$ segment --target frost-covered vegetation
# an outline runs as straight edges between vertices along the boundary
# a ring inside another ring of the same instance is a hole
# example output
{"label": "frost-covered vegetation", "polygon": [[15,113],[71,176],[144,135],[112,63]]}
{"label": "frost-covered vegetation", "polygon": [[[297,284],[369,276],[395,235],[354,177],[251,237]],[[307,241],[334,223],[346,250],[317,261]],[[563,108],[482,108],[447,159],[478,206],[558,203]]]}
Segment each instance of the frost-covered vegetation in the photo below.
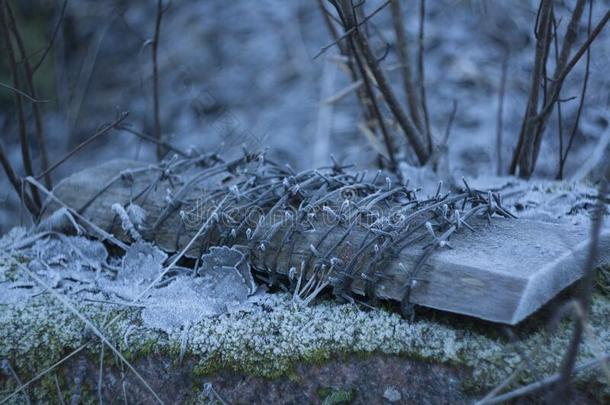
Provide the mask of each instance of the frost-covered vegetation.
{"label": "frost-covered vegetation", "polygon": [[[133,377],[131,399],[155,399],[162,384],[178,380],[171,373],[186,363],[196,376],[188,399],[221,398],[205,378],[227,369],[268,378],[293,378],[295,364],[317,364],[340,355],[391,354],[472,374],[460,380],[461,389],[478,397],[499,383],[506,390],[561,372],[565,387],[572,367],[582,393],[600,401],[609,400],[610,370],[599,358],[610,354],[610,270],[586,273],[598,282],[593,293],[586,287],[565,293],[567,304],[548,307],[512,332],[460,317],[424,311],[411,323],[401,318],[391,303],[345,304],[323,299],[327,281],[301,285],[303,273],[293,267],[285,274],[297,293],[269,290],[256,282],[244,251],[227,246],[210,247],[191,262],[146,233],[147,212],[135,202],[113,204],[107,213],[120,225],[118,238],[91,224],[75,206],[40,215],[50,188],[67,175],[112,158],[125,157],[150,163],[160,173],[149,191],[167,179],[163,209],[172,210],[183,202],[173,192],[172,164],[202,156],[216,161],[264,151],[281,168],[285,182],[302,168],[355,165],[370,173],[386,169],[388,187],[416,187],[419,195],[440,197],[441,184],[451,192],[465,185],[469,196],[481,193],[471,210],[488,203],[488,219],[504,205],[521,218],[586,227],[608,228],[609,220],[591,221],[607,211],[607,197],[601,196],[610,146],[610,108],[608,0],[533,0],[514,2],[478,0],[260,1],[84,1],[0,0],[0,162],[4,173],[0,181],[0,402],[62,402],[69,391],[73,403],[102,401],[105,387],[124,385],[124,372]],[[447,226],[462,226],[458,208],[449,221],[447,204],[437,207]],[[424,224],[437,245],[452,248],[429,222]],[[307,184],[330,182],[318,171],[311,171]],[[353,391],[338,389],[336,401],[354,399]],[[399,389],[382,390],[384,398],[400,398]],[[130,183],[134,173],[122,173],[119,180]],[[377,264],[385,251],[374,245]],[[326,185],[317,185],[313,196],[324,193]],[[554,318],[574,314],[574,323]],[[157,359],[166,377],[150,364]],[[239,201],[240,189],[236,186],[229,190]],[[298,183],[287,191],[303,194]],[[332,256],[329,273],[340,259]],[[324,256],[311,244],[311,255]]]}
{"label": "frost-covered vegetation", "polygon": [[[463,381],[464,389],[479,392],[500,382],[518,368],[522,370],[514,383],[527,383],[557,371],[571,334],[570,324],[565,321],[552,330],[538,328],[520,333],[520,341],[514,342],[494,328],[460,319],[425,317],[411,324],[392,311],[382,309],[364,310],[349,304],[339,305],[329,302],[309,307],[296,306],[287,294],[261,294],[247,305],[218,316],[207,317],[162,331],[148,324],[141,308],[108,302],[87,302],[71,297],[80,312],[98,325],[110,341],[131,360],[144,356],[165,356],[175,363],[181,358],[189,358],[196,362],[196,369],[202,376],[229,368],[241,372],[273,377],[289,373],[293,364],[300,361],[321,361],[343,353],[359,354],[376,352],[411,356],[421,360],[469,368],[473,378]],[[86,353],[94,359],[100,349],[83,324],[60,303],[48,294],[39,295],[29,290],[29,298],[22,298],[17,302],[0,304],[0,342],[1,354],[25,381],[88,342]],[[585,344],[579,358],[580,364],[610,350],[610,298],[596,292]],[[56,395],[53,385],[43,383],[52,379],[57,370],[46,375],[28,390],[40,399]],[[596,372],[579,374],[578,380],[592,387],[605,386],[608,375]],[[3,277],[14,277],[19,270],[3,261],[2,272]],[[19,386],[8,377],[4,381],[3,394],[8,394]],[[600,399],[610,394],[606,390],[591,389]],[[102,326],[117,314],[120,320],[108,327]],[[88,395],[95,397],[93,386]]]}

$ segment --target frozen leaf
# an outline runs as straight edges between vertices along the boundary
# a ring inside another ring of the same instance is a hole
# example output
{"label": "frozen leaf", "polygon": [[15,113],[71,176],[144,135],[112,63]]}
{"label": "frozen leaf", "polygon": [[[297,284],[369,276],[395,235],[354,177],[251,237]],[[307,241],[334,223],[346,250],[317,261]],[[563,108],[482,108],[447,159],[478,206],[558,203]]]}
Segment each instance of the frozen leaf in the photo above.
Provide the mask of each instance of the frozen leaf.
{"label": "frozen leaf", "polygon": [[99,271],[108,258],[108,254],[103,244],[98,241],[79,236],[62,236],[58,237],[49,237],[36,241],[33,246],[30,253],[31,258],[45,263],[49,266],[66,271],[77,271],[88,270]]}
{"label": "frozen leaf", "polygon": [[141,283],[152,281],[162,271],[163,263],[167,258],[167,254],[151,244],[146,242],[137,242],[130,246],[123,259],[121,268],[118,275],[119,280]]}
{"label": "frozen leaf", "polygon": [[247,299],[247,291],[235,270],[224,272],[222,277],[218,278],[211,275],[200,278],[181,276],[167,286],[153,291],[152,296],[145,301],[146,306],[142,313],[142,318],[148,326],[160,329],[168,332],[189,323],[195,323],[206,317],[218,315],[226,312],[231,308],[238,306]]}
{"label": "frozen leaf", "polygon": [[222,247],[212,247],[208,253],[202,256],[200,268],[197,270],[197,274],[203,276],[209,275],[215,277],[223,277],[222,272],[234,272],[241,278],[241,282],[247,289],[249,294],[253,294],[257,287],[252,275],[250,265],[242,253],[237,249],[224,246]]}

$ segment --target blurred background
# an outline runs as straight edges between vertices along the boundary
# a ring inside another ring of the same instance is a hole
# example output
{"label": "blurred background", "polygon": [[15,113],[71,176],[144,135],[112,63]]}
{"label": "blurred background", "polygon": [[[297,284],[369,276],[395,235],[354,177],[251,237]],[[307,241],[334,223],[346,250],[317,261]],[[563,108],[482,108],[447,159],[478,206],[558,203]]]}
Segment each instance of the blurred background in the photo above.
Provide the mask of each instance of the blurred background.
{"label": "blurred background", "polygon": [[[271,1],[176,0],[164,3],[157,44],[160,131],[164,140],[183,150],[225,154],[267,149],[270,157],[299,169],[329,164],[331,153],[339,161],[373,169],[379,166],[379,144],[362,130],[363,113],[344,59],[336,45],[315,58],[323,47],[333,42],[317,0]],[[425,86],[431,131],[437,145],[442,141],[455,106],[454,118],[448,139],[444,174],[455,178],[506,175],[518,137],[530,90],[536,40],[534,33],[539,1],[461,0],[426,1],[424,47]],[[27,54],[36,62],[49,50],[34,75],[36,91],[50,162],[55,162],[123,111],[130,111],[126,122],[131,130],[152,136],[155,131],[152,52],[158,8],[158,1],[20,0],[9,2]],[[591,46],[587,91],[564,174],[566,179],[596,153],[608,157],[610,89],[610,37],[607,27]],[[555,113],[549,120],[534,177],[556,178],[561,133],[565,145],[575,124],[586,69],[584,56],[568,77],[561,92],[561,127]],[[120,157],[156,162],[155,145],[126,131],[115,129],[95,140],[52,173],[53,181],[96,163]],[[391,9],[387,6],[373,16],[364,27],[382,67],[400,102],[406,105]],[[19,121],[12,89],[0,87],[0,141],[18,176],[24,176],[19,137]],[[4,173],[0,176],[0,233],[19,223],[19,199]],[[419,28],[420,1],[400,1],[406,37],[415,61]],[[40,153],[34,141],[35,123],[32,106],[26,99],[24,113],[30,135],[35,173],[41,173]],[[577,0],[555,1],[554,12],[562,36]],[[403,171],[418,163],[409,152],[404,136],[392,136]],[[1,42],[0,83],[12,86],[11,68],[5,41]],[[594,25],[610,9],[609,0],[594,0],[592,18]],[[576,49],[587,37],[588,5],[578,26]],[[368,0],[361,5],[362,16],[370,15],[386,2]],[[498,113],[502,99],[501,139],[498,145]],[[552,69],[555,56],[551,48],[548,67]],[[330,3],[322,2],[329,12],[335,13]],[[397,126],[388,117],[388,127]]]}

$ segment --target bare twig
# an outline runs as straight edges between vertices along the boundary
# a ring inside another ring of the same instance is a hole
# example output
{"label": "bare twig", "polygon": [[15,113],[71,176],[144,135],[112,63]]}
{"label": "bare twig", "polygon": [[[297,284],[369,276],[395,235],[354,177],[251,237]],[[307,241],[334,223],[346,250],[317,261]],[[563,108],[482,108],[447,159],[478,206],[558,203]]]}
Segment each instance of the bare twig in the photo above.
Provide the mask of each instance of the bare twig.
{"label": "bare twig", "polygon": [[420,131],[416,128],[412,121],[401,107],[380,66],[370,47],[366,38],[358,28],[359,27],[352,9],[351,1],[347,0],[331,0],[342,19],[346,32],[352,32],[355,46],[362,55],[367,66],[371,71],[383,96],[385,101],[404,133],[418,160],[421,165],[425,164],[430,155]]}
{"label": "bare twig", "polygon": [[419,17],[418,58],[418,70],[419,80],[420,98],[421,108],[423,113],[425,128],[425,134],[428,146],[428,153],[432,153],[433,147],[433,141],[431,133],[428,110],[425,84],[424,53],[424,40],[425,18],[425,0],[420,0]]}
{"label": "bare twig", "polygon": [[354,82],[335,93],[334,95],[328,98],[323,101],[324,104],[333,104],[339,101],[345,97],[353,91],[358,90],[363,84],[363,80],[358,80]]}
{"label": "bare twig", "polygon": [[[18,47],[23,63],[25,70],[25,76],[28,89],[33,98],[37,98],[37,94],[33,78],[33,70],[27,57],[26,50],[13,13],[9,3],[7,1],[6,8],[10,27]],[[41,159],[42,167],[42,171],[47,173],[45,176],[45,184],[48,188],[52,188],[52,180],[49,172],[47,172],[49,165],[48,154],[43,129],[41,113],[38,103],[32,103],[32,109],[34,120],[35,133]]]}
{"label": "bare twig", "polygon": [[109,241],[124,251],[128,251],[128,246],[113,235],[95,224],[82,215],[76,210],[70,207],[58,198],[50,191],[32,177],[27,177],[24,181],[34,186],[44,194],[48,199],[48,201],[52,201],[66,209],[69,214],[78,219],[88,226],[97,236],[102,241]]}
{"label": "bare twig", "polygon": [[515,173],[518,165],[521,177],[529,177],[531,173],[532,161],[532,154],[534,149],[536,125],[533,121],[537,114],[539,96],[545,63],[547,45],[549,41],[549,28],[551,24],[551,16],[553,0],[542,0],[540,5],[539,16],[539,24],[537,28],[537,37],[534,66],[532,74],[529,97],[525,114],[522,125],[518,146],[513,156],[510,170],[511,174]]}
{"label": "bare twig", "polygon": [[[592,30],[586,41],[582,44],[569,61],[565,62],[569,56],[571,48],[574,42],[571,36],[571,29],[568,29],[562,50],[559,60],[560,66],[558,66],[552,80],[552,84],[546,102],[539,113],[528,116],[524,121],[518,147],[513,156],[513,161],[511,165],[511,173],[516,173],[517,164],[519,167],[519,175],[526,178],[531,175],[535,167],[536,160],[539,153],[542,136],[549,116],[559,98],[559,94],[562,86],[567,76],[586,52],[605,26],[610,18],[610,9],[604,15],[598,23]],[[575,9],[572,15],[572,20],[580,17]],[[539,134],[538,138],[535,134]]]}
{"label": "bare twig", "polygon": [[[376,133],[376,123],[382,135],[382,138],[390,140],[390,146],[386,141],[386,149],[393,149],[385,123],[378,107],[373,89],[370,83],[371,78],[361,62],[351,40],[346,44],[338,40],[339,36],[330,14],[326,9],[321,0],[318,0],[318,6],[324,18],[326,25],[339,48],[341,52],[346,58],[352,82],[358,82],[362,84],[356,88],[358,99],[363,110],[365,120],[364,121],[367,128],[366,135],[372,134]],[[389,158],[390,157],[381,152],[379,155],[380,166],[383,158]],[[369,18],[376,14],[372,13]]]}
{"label": "bare twig", "polygon": [[104,135],[113,129],[117,128],[128,116],[129,112],[122,112],[119,116],[115,121],[109,124],[105,124],[93,135],[78,145],[69,152],[50,167],[44,172],[35,177],[38,180],[54,170],[79,151],[86,146],[100,137]]}
{"label": "bare twig", "polygon": [[0,164],[2,164],[4,170],[11,184],[23,202],[30,213],[34,216],[38,216],[39,209],[33,201],[30,196],[27,192],[22,192],[22,182],[17,175],[12,166],[1,144],[0,145]]}
{"label": "bare twig", "polygon": [[[561,375],[559,387],[561,391],[565,392],[569,385],[571,375],[575,365],[579,346],[581,342],[584,329],[584,323],[587,321],[592,294],[595,283],[595,264],[598,254],[599,239],[606,207],[605,206],[604,199],[608,192],[608,181],[610,181],[610,176],[606,180],[602,182],[599,188],[597,204],[591,228],[591,238],[587,258],[584,267],[584,275],[579,287],[578,294],[576,299],[583,312],[582,319],[576,322],[573,334],[562,365],[561,371]],[[607,171],[610,174],[610,166]]]}
{"label": "bare twig", "polygon": [[398,173],[398,168],[394,153],[394,148],[391,136],[389,134],[375,96],[373,88],[361,60],[361,56],[352,38],[350,36],[350,46],[360,72],[371,107],[374,115],[380,128],[390,162],[391,170]]}
{"label": "bare twig", "polygon": [[159,141],[158,139],[135,130],[126,125],[116,125],[115,129],[121,130],[129,133],[135,136],[155,144],[159,144],[163,147],[174,152],[179,155],[188,158],[190,155],[186,152],[180,149],[165,141]]}
{"label": "bare twig", "polygon": [[[562,179],[564,174],[564,168],[576,134],[577,132],[581,115],[584,105],[585,98],[590,72],[590,57],[591,51],[590,47],[587,46],[585,68],[585,73],[579,103],[575,120],[566,148],[562,155],[560,155],[559,167],[557,175],[557,179]],[[589,11],[587,29],[587,35],[591,36],[592,20],[592,7],[593,1],[590,0],[589,5]],[[558,102],[558,112],[560,112],[560,105],[562,104]],[[561,132],[560,133],[560,137],[562,137]],[[560,149],[560,153],[562,153],[561,148]]]}
{"label": "bare twig", "polygon": [[405,94],[412,119],[417,128],[422,132],[423,129],[419,110],[420,106],[417,93],[413,82],[411,58],[410,58],[406,32],[404,25],[400,3],[399,1],[392,1],[390,5],[397,46],[399,60],[403,78],[403,85],[405,89]]}
{"label": "bare twig", "polygon": [[[27,176],[33,176],[33,169],[26,123],[21,95],[15,91],[15,104],[17,111],[21,152],[24,168]],[[8,21],[5,12],[7,8],[7,4],[4,0],[0,0],[0,25],[6,46],[13,78],[13,85],[16,89],[20,88],[19,72],[17,66],[16,57],[11,38]],[[41,201],[40,196],[35,188],[31,188],[32,198],[35,205],[39,209],[41,205]]]}
{"label": "bare twig", "polygon": [[452,105],[452,110],[449,117],[444,135],[442,142],[442,146],[446,146],[448,142],[453,124],[458,108],[458,104],[457,100],[453,100]]}
{"label": "bare twig", "polygon": [[[373,17],[385,8],[389,4],[394,0],[388,0],[363,19],[358,25],[351,28],[345,31],[342,35],[337,38],[331,43],[321,48],[319,52],[312,59],[316,59],[324,53],[329,49],[338,44],[344,39],[350,35],[361,25],[365,24]],[[330,2],[333,3],[333,1]]]}
{"label": "bare twig", "polygon": [[[559,152],[559,171],[563,172],[561,165],[564,147],[563,144],[563,120],[562,113],[561,102],[557,102],[557,120],[558,130]],[[559,51],[557,29],[558,24],[554,15],[552,20],[554,36],[553,37],[555,57],[555,61],[556,67],[559,62]],[[559,172],[557,177],[560,177]]]}
{"label": "bare twig", "polygon": [[[578,26],[585,6],[586,0],[578,0],[574,9],[564,37],[561,52],[555,68],[555,73],[551,85],[550,94],[557,93],[557,97],[558,99],[563,83],[556,80],[558,74],[563,68],[565,66],[572,49],[572,47],[577,37]],[[537,120],[537,130],[535,136],[534,149],[533,151],[531,172],[534,171],[546,125],[548,118],[548,114],[545,118]],[[544,102],[546,105],[547,101],[545,98]],[[551,102],[556,103],[556,100]]]}
{"label": "bare twig", "polygon": [[153,75],[153,91],[154,113],[154,135],[158,142],[156,150],[157,159],[160,161],[165,154],[165,150],[161,144],[162,140],[159,105],[159,86],[158,63],[157,59],[158,55],[158,47],[160,35],[162,18],[165,11],[162,0],[158,0],[157,5],[157,11],[155,25],[154,37],[152,43],[152,53]]}
{"label": "bare twig", "polygon": [[503,136],[503,114],[506,85],[508,62],[508,50],[502,62],[500,84],[498,99],[498,107],[496,125],[496,173],[498,176],[502,174],[503,164],[502,154]]}
{"label": "bare twig", "polygon": [[14,87],[7,84],[3,83],[0,82],[0,87],[2,87],[17,93],[33,103],[46,103],[50,100],[42,100],[36,99],[24,92]]}
{"label": "bare twig", "polygon": [[58,20],[55,26],[53,33],[49,42],[45,48],[41,57],[37,63],[33,66],[32,70],[34,74],[40,67],[46,58],[48,54],[52,48],[59,31],[59,29],[64,18],[66,9],[69,0],[64,0],[60,11]]}
{"label": "bare twig", "polygon": [[[581,58],[587,51],[593,42],[601,32],[610,18],[610,9],[601,19],[592,31],[588,38],[581,46],[570,60],[561,71],[557,77],[557,79],[553,79],[554,83],[562,83]],[[553,107],[554,102],[558,102],[560,86],[550,93],[551,94],[547,103],[544,107],[539,115],[535,119],[536,121],[540,121],[547,117]]]}

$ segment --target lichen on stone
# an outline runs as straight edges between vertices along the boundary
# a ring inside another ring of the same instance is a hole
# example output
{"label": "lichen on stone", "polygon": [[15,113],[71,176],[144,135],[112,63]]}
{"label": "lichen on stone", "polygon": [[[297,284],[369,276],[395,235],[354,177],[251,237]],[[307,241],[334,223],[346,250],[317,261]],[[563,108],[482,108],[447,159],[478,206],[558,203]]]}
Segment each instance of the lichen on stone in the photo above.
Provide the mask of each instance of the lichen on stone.
{"label": "lichen on stone", "polygon": [[[525,355],[534,368],[526,367],[517,382],[525,383],[557,371],[570,337],[570,323],[564,322],[552,336],[539,329],[523,337],[513,345],[506,339],[489,331],[480,331],[468,325],[453,324],[423,318],[410,325],[396,313],[383,309],[363,310],[353,305],[325,302],[309,307],[294,306],[288,294],[274,294],[243,310],[204,319],[190,327],[186,333],[186,355],[197,361],[199,373],[211,373],[225,368],[266,377],[275,377],[290,372],[292,363],[330,358],[339,353],[381,353],[405,355],[427,361],[466,367],[472,371],[472,380],[466,382],[465,388],[480,390],[493,386],[511,373],[524,360],[519,353]],[[33,376],[91,338],[84,325],[51,296],[44,294],[22,303],[0,306],[0,357],[8,359],[23,377]],[[123,308],[101,303],[76,303],[78,310],[97,325],[102,325],[121,311],[120,319],[108,328],[99,327],[110,341],[130,359],[161,353],[177,356],[185,342],[185,333],[180,327],[167,333],[142,326],[141,309],[135,307]],[[610,303],[605,296],[596,295],[592,307],[591,326],[594,342],[589,335],[579,357],[580,363],[598,354],[610,352],[609,322],[610,318]],[[14,388],[13,382],[5,382],[2,391],[3,397]],[[88,348],[93,354],[100,350],[96,343]],[[599,371],[594,374],[601,383],[604,375]]]}

